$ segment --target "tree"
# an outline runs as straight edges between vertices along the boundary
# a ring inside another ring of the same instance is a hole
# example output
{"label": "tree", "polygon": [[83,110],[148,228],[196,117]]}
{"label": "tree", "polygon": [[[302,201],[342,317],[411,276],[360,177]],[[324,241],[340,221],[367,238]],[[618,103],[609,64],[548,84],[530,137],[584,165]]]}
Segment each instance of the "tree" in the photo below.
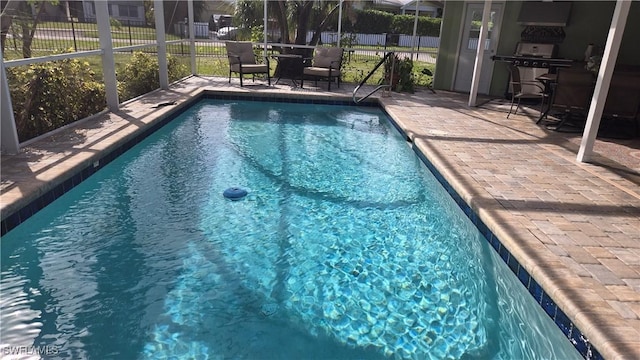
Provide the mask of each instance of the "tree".
{"label": "tree", "polygon": [[[321,32],[327,30],[331,24],[337,24],[337,17],[340,1],[327,1],[317,0],[313,1],[297,0],[279,0],[277,1],[268,1],[267,13],[270,19],[274,19],[278,27],[281,43],[290,44],[315,46],[319,44]],[[262,24],[263,2],[259,2],[247,0],[241,0],[238,5],[236,17],[243,19],[242,25],[250,27]],[[285,53],[296,53],[307,57],[313,49],[295,48],[285,48],[281,49]],[[307,35],[308,31],[313,31],[312,38],[307,43]]]}
{"label": "tree", "polygon": [[[184,0],[176,0],[170,1],[168,0],[163,2],[165,27],[165,31],[170,32],[170,29],[173,29],[175,24],[182,21],[188,17],[188,3]],[[153,13],[153,0],[144,0],[145,13],[145,17],[148,24],[153,24],[155,21]],[[193,1],[194,13],[194,17],[198,18],[198,15],[205,9],[206,1]]]}
{"label": "tree", "polygon": [[[23,58],[31,58],[31,45],[33,41],[38,24],[44,14],[45,5],[45,1],[29,1],[9,0],[2,3],[3,6],[1,16],[1,45],[4,54],[5,46],[6,36],[14,21],[17,23],[21,30],[22,46]],[[58,5],[59,0],[51,0],[47,2],[53,5]]]}

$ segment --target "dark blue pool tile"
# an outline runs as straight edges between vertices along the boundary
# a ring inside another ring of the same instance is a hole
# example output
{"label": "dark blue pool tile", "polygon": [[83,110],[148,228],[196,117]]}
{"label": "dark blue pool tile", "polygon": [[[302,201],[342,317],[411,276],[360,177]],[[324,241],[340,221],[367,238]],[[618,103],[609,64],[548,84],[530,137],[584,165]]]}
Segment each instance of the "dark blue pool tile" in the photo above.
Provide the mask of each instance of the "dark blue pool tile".
{"label": "dark blue pool tile", "polygon": [[497,236],[494,235],[496,234],[490,233],[489,241],[493,248],[497,251],[499,251],[501,244]]}
{"label": "dark blue pool tile", "polygon": [[489,239],[489,235],[490,231],[484,222],[478,217],[478,220],[476,225],[481,234],[487,239]]}
{"label": "dark blue pool tile", "polygon": [[101,168],[112,161],[118,156],[122,154],[122,146],[119,146],[119,147],[115,149],[111,152],[107,154],[99,160],[99,164],[98,168]]}
{"label": "dark blue pool tile", "polygon": [[33,212],[31,205],[27,206],[26,206],[19,211],[19,220],[18,220],[20,223],[32,216]]}
{"label": "dark blue pool tile", "polygon": [[56,199],[55,195],[53,191],[50,191],[41,196],[41,209],[45,207],[51,203]]}
{"label": "dark blue pool tile", "polygon": [[66,180],[62,183],[62,184],[63,193],[65,193],[73,188],[73,186],[72,179],[70,178]]}
{"label": "dark blue pool tile", "polygon": [[542,288],[533,277],[530,280],[528,288],[529,292],[538,303],[541,303],[543,294],[543,290]]}
{"label": "dark blue pool tile", "polygon": [[82,178],[81,173],[76,173],[78,174],[73,175],[71,179],[72,181],[72,187],[74,187],[80,184],[82,180]]}
{"label": "dark blue pool tile", "polygon": [[[44,207],[43,204],[44,201],[43,196],[41,196],[34,200],[26,206],[31,214],[26,216],[26,218],[28,218],[32,216],[32,215],[36,213]],[[25,221],[24,220],[21,216],[21,222]]]}
{"label": "dark blue pool tile", "polygon": [[543,309],[552,319],[554,319],[557,311],[557,306],[547,293],[543,291],[542,298],[541,302],[540,303]]}
{"label": "dark blue pool tile", "polygon": [[574,328],[572,332],[570,340],[576,349],[581,354],[586,358],[589,352],[589,348],[591,347],[589,342],[579,329]]}
{"label": "dark blue pool tile", "polygon": [[463,210],[466,216],[473,222],[472,218],[474,215],[474,214],[471,208],[467,206],[466,207],[466,202],[463,202],[461,205],[461,207]]}
{"label": "dark blue pool tile", "polygon": [[[461,206],[464,202],[460,196],[456,193],[455,192],[451,194],[454,200],[459,207],[461,207]],[[450,189],[449,191],[451,191]]]}
{"label": "dark blue pool tile", "polygon": [[8,217],[3,221],[4,225],[3,228],[6,228],[8,232],[9,231],[14,228],[20,224],[20,216],[18,212],[16,212]]}
{"label": "dark blue pool tile", "polygon": [[523,268],[525,267],[520,266],[518,270],[517,275],[518,278],[524,286],[528,288],[530,283],[531,277],[528,272]]}
{"label": "dark blue pool tile", "polygon": [[59,198],[63,193],[64,195],[64,188],[63,184],[58,184],[52,191],[55,199]]}
{"label": "dark blue pool tile", "polygon": [[505,246],[500,245],[498,252],[500,256],[506,264],[508,262],[510,255],[509,251],[504,247]]}
{"label": "dark blue pool tile", "polygon": [[90,166],[89,166],[84,169],[83,170],[81,174],[82,178],[83,181],[87,179],[97,171],[97,167],[95,167],[92,165]]}
{"label": "dark blue pool tile", "polygon": [[597,350],[593,345],[591,345],[587,354],[588,355],[584,357],[588,360],[604,360],[604,358]]}
{"label": "dark blue pool tile", "polygon": [[512,271],[513,273],[517,275],[520,267],[520,265],[516,258],[510,254],[507,264]]}
{"label": "dark blue pool tile", "polygon": [[93,167],[87,167],[83,169],[80,174],[81,174],[81,178],[83,181],[87,179],[90,176],[89,169]]}
{"label": "dark blue pool tile", "polygon": [[340,99],[328,99],[306,98],[271,97],[261,96],[241,95],[227,94],[211,92],[207,92],[202,94],[201,98],[209,99],[233,101],[239,101],[243,100],[250,101],[275,102],[301,104],[316,104],[335,105],[352,106],[379,107],[378,103],[374,101],[366,101],[356,104],[350,98]]}
{"label": "dark blue pool tile", "polygon": [[[31,217],[31,216],[39,211],[43,208],[44,208],[42,196],[37,199],[31,202],[28,207],[30,208],[30,214],[27,218]],[[23,221],[25,220],[20,220]]]}
{"label": "dark blue pool tile", "polygon": [[562,310],[558,308],[556,312],[556,315],[554,321],[558,327],[565,335],[565,336],[570,337],[572,328],[572,323],[570,320]]}
{"label": "dark blue pool tile", "polygon": [[114,160],[121,155],[126,152],[127,148],[130,145],[126,144],[124,145],[122,145],[117,148],[111,153],[110,153],[108,158],[106,159],[109,161],[105,162],[104,163],[104,164],[108,164],[110,162]]}

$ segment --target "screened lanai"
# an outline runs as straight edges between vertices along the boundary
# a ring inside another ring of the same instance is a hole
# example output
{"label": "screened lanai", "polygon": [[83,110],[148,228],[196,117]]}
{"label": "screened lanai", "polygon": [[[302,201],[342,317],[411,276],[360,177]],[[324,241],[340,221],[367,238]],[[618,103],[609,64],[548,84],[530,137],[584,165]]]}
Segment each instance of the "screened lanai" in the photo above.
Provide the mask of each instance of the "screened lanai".
{"label": "screened lanai", "polygon": [[[58,22],[41,20],[41,24],[26,24],[34,29],[33,57],[22,57],[20,44],[22,34],[15,29],[22,24],[14,15],[13,27],[5,43],[3,69],[26,69],[31,64],[43,64],[51,61],[75,59],[89,61],[99,74],[96,79],[104,88],[107,111],[116,111],[121,103],[130,99],[127,94],[118,93],[118,72],[123,73],[123,66],[133,52],[141,52],[152,55],[159,68],[157,82],[160,89],[166,89],[170,83],[168,61],[179,63],[182,73],[173,76],[208,75],[226,76],[227,63],[224,42],[230,38],[219,38],[208,23],[195,21],[205,9],[194,11],[194,1],[187,1],[187,12],[183,19],[176,20],[178,2],[170,3],[155,1],[152,9],[138,8],[137,14],[152,10],[153,18],[141,21],[128,19],[119,21],[111,15],[115,6],[103,1],[87,2],[80,18],[70,17],[65,26]],[[253,41],[256,48],[261,48],[264,56],[277,52],[286,52],[295,49],[311,54],[316,43],[345,48],[347,62],[358,59],[349,71],[352,83],[361,80],[387,51],[396,51],[420,63],[421,68],[434,68],[438,45],[439,19],[435,19],[422,28],[418,28],[419,11],[405,19],[403,34],[360,34],[349,28],[347,34],[342,28],[343,23],[350,24],[348,17],[357,11],[376,6],[376,1],[326,3],[323,9],[313,8],[306,9],[314,26],[301,29],[306,35],[298,35],[294,26],[289,29],[275,28],[274,11],[275,3],[266,1],[261,3],[253,2],[250,14],[253,18],[245,23],[240,36],[235,34],[233,39]],[[18,136],[8,90],[7,77],[3,77],[3,153],[17,153],[26,136]],[[45,40],[51,40],[48,54],[43,50],[38,52],[38,46],[46,46]],[[289,38],[283,42],[283,33]],[[379,76],[371,81],[380,81]],[[400,12],[400,2],[396,10]]]}
{"label": "screened lanai", "polygon": [[[484,228],[487,239],[518,277],[525,280],[527,288],[585,358],[637,358],[638,251],[639,207],[638,181],[633,172],[598,154],[594,163],[576,164],[575,158],[580,142],[537,126],[524,115],[506,120],[505,112],[483,105],[469,106],[469,94],[436,90],[437,94],[423,89],[413,94],[394,94],[376,99],[407,136],[407,144],[439,170],[440,178],[455,190],[456,202],[467,204],[464,211]],[[69,169],[101,167],[107,160],[95,149],[104,149],[107,154],[119,145],[120,135],[164,118],[198,94],[203,93],[300,98],[327,98],[337,96],[348,99],[354,84],[329,91],[314,89],[305,92],[280,85],[270,88],[257,79],[255,88],[241,89],[237,81],[229,84],[225,74],[215,75],[200,69],[202,59],[198,55],[198,29],[187,39],[173,39],[168,31],[154,37],[152,54],[163,49],[167,54],[188,53],[183,64],[194,74],[174,83],[160,70],[158,88],[142,96],[124,100],[113,90],[110,100],[112,107],[57,133],[16,144],[29,152],[18,156],[3,154],[3,227],[7,222],[7,209],[15,210],[19,218],[31,213],[30,201],[55,186],[64,187],[74,183],[79,174],[71,174]],[[101,50],[84,49],[77,54],[54,55],[58,58],[81,58],[94,53],[115,70],[120,62],[119,51],[113,50],[110,61]],[[100,24],[111,32],[111,38],[99,39],[112,49],[118,30],[128,34],[126,26],[116,30],[104,18]],[[120,71],[114,70],[111,83],[104,81],[105,87],[117,88]],[[119,46],[123,52],[146,48],[147,44]],[[178,106],[155,107],[175,99]],[[12,67],[20,66],[22,59],[7,63]],[[154,18],[155,28],[166,28],[157,24],[165,19]],[[157,12],[167,3],[155,2]],[[104,17],[109,8],[97,9]],[[169,68],[160,58],[159,66]],[[3,137],[6,132],[3,112]],[[190,28],[199,28],[195,20]],[[204,57],[213,57],[216,53],[210,52]],[[27,61],[49,61],[36,58]],[[219,58],[227,60],[221,52]]]}
{"label": "screened lanai", "polygon": [[[3,55],[3,73],[8,68],[21,67],[56,60],[99,57],[98,65],[101,70],[107,110],[114,111],[124,99],[118,93],[117,64],[125,62],[121,55],[137,51],[157,54],[159,88],[166,89],[169,83],[168,58],[174,55],[186,67],[185,75],[207,75],[210,65],[203,66],[201,60],[206,57],[216,58],[221,64],[226,61],[220,43],[210,37],[207,25],[197,21],[193,1],[187,1],[187,13],[185,18],[177,24],[169,14],[175,15],[176,8],[165,9],[165,2],[153,1],[153,16],[147,22],[150,33],[137,39],[131,37],[131,25],[128,30],[128,41],[122,41],[123,25],[110,21],[110,8],[107,2],[92,2],[88,19],[96,24],[92,36],[98,39],[95,44],[84,48],[76,46],[78,39],[73,31],[74,48],[56,54],[9,60]],[[343,24],[348,24],[355,8],[380,5],[377,1],[363,2],[338,2],[326,10],[333,16],[325,19],[333,25],[325,28],[332,30],[318,33],[311,31],[305,36],[294,35],[285,43],[281,43],[282,37],[275,35],[283,29],[278,29],[268,1],[263,1],[261,15],[258,6],[253,8],[254,24],[249,24],[253,37],[262,38],[254,43],[261,46],[265,56],[276,49],[301,49],[312,50],[317,43],[343,47],[349,56],[365,56],[370,58],[364,65],[353,70],[357,74],[350,80],[356,83],[367,75],[374,67],[377,59],[388,51],[394,51],[413,60],[423,71],[415,72],[420,77],[424,74],[434,73],[438,76],[434,66],[439,55],[440,38],[427,30],[419,20],[421,7],[430,15],[434,14],[433,8],[444,7],[444,2],[416,1],[401,5],[397,10],[404,13],[412,6],[414,21],[402,34],[384,34],[365,36],[350,29],[343,29]],[[588,161],[599,127],[607,92],[617,57],[631,3],[627,1],[617,1],[603,53],[603,60],[584,131],[583,142],[577,156],[577,161]],[[12,101],[8,90],[7,77],[3,75],[2,94],[2,148],[4,153],[18,153],[21,141],[16,130]],[[477,106],[478,84],[481,78],[483,57],[477,54],[484,54],[492,1],[485,1],[475,60],[469,92],[469,106]],[[33,33],[46,37],[61,31],[54,29],[48,33],[44,29],[38,32]],[[436,22],[431,24],[445,28],[446,24]],[[165,23],[165,19],[170,19],[170,24]],[[424,79],[433,83],[435,79]]]}

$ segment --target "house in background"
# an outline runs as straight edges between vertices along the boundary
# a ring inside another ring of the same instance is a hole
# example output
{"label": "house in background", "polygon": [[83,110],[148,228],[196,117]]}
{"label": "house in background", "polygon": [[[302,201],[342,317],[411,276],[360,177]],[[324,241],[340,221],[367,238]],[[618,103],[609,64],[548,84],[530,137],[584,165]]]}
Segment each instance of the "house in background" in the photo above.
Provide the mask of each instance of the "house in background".
{"label": "house in background", "polygon": [[[570,1],[570,11],[562,22],[555,24],[549,24],[549,12],[555,12],[552,8],[568,2],[562,1],[492,1],[491,6],[491,15],[487,45],[484,52],[478,93],[499,96],[503,96],[507,87],[509,75],[506,64],[492,61],[491,57],[495,55],[514,55],[518,42],[527,42],[553,43],[557,45],[557,53],[553,55],[558,58],[574,60],[574,66],[584,66],[585,51],[590,44],[603,48],[606,42],[616,5],[616,1]],[[434,88],[468,93],[471,88],[471,81],[474,65],[484,2],[445,1]],[[637,37],[640,32],[640,2],[632,1],[617,61],[617,66],[640,71],[640,49],[637,45]],[[536,7],[544,8],[551,7],[549,11],[535,11]]]}
{"label": "house in background", "polygon": [[443,11],[444,5],[444,1],[425,1],[413,0],[401,6],[401,14],[405,15],[414,15],[416,11],[416,1],[418,4],[418,10],[419,16],[441,17]]}
{"label": "house in background", "polygon": [[[113,0],[108,2],[108,9],[110,17],[119,21],[130,22],[145,22],[145,10],[144,1],[115,1]],[[82,0],[82,5],[84,17],[86,19],[95,19],[96,15],[95,10],[95,1]]]}
{"label": "house in background", "polygon": [[365,7],[369,8],[396,14],[400,14],[402,6],[410,0],[373,0],[372,3],[367,3]]}
{"label": "house in background", "polygon": [[204,4],[201,12],[195,14],[196,18],[196,21],[204,22],[208,22],[214,17],[216,21],[218,20],[221,15],[230,15],[232,16],[235,12],[235,8],[236,4],[235,0],[218,0],[216,1],[206,1]]}

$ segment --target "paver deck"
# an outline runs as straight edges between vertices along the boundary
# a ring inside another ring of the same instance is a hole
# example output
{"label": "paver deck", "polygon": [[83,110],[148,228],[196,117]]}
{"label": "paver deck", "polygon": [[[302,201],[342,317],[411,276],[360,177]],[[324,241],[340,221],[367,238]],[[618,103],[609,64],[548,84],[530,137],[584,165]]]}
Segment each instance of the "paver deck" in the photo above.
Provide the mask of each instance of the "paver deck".
{"label": "paver deck", "polygon": [[[623,166],[613,157],[595,154],[590,163],[576,163],[577,145],[562,134],[552,132],[536,125],[534,120],[522,115],[507,117],[501,108],[467,106],[467,96],[453,93],[421,91],[415,94],[376,94],[380,103],[405,132],[412,144],[420,150],[517,259],[607,359],[640,359],[640,160]],[[228,86],[227,79],[193,77],[171,86],[170,90],[158,91],[132,102],[123,104],[118,112],[104,114],[55,135],[41,139],[25,147],[19,155],[2,156],[1,188],[1,210],[3,219],[97,159],[98,154],[126,141],[155,120],[168,114],[204,90],[252,93],[258,96],[316,96],[324,98],[338,96],[350,98],[353,85],[345,84],[329,93],[320,89],[292,89],[283,85],[269,87],[257,83],[240,88],[236,81]],[[156,108],[151,106],[169,100],[177,101],[178,105]]]}

